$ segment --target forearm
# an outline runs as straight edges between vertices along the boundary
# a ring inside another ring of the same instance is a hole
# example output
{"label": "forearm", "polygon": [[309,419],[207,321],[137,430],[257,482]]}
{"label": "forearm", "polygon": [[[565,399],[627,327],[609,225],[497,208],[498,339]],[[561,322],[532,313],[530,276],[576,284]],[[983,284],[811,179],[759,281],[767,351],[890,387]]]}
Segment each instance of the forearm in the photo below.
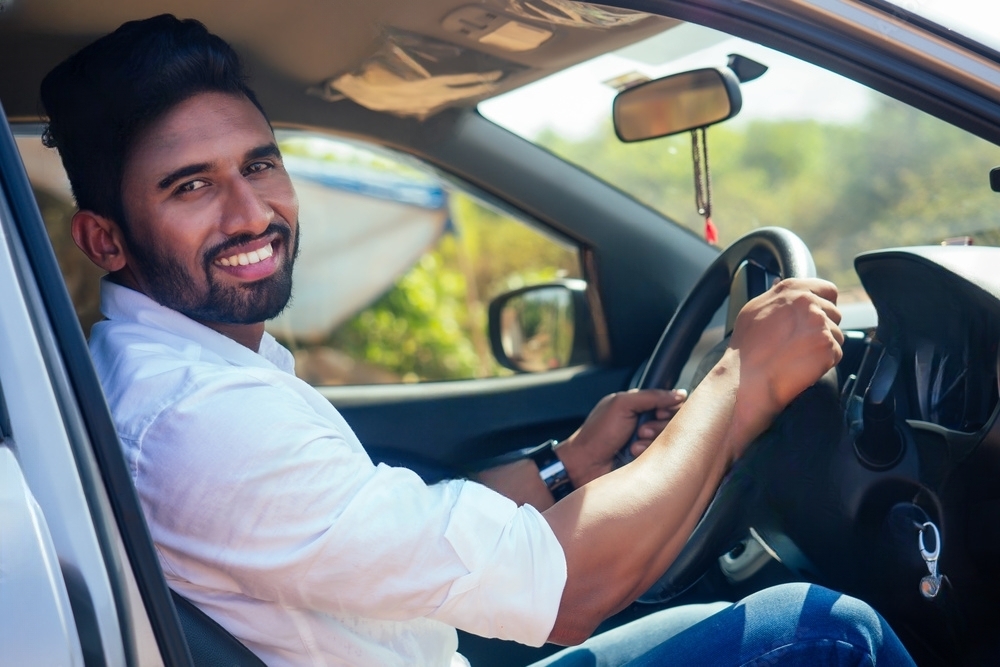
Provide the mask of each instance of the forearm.
{"label": "forearm", "polygon": [[684,545],[735,455],[752,434],[736,400],[739,383],[739,355],[728,352],[726,357],[699,386],[682,409],[648,450],[637,461],[591,482],[544,513],[566,553],[568,575],[559,614],[550,639],[558,643],[576,643],[589,636],[598,623],[636,598],[664,572]]}
{"label": "forearm", "polygon": [[554,500],[546,485],[540,477],[538,467],[532,459],[525,459],[481,471],[476,476],[476,480],[521,505],[528,504],[543,512],[554,504]]}
{"label": "forearm", "polygon": [[566,554],[568,577],[551,640],[562,644],[583,641],[601,620],[633,600],[665,571],[684,545],[730,464],[758,434],[798,395],[841,360],[843,339],[834,285],[818,279],[787,279],[747,303],[740,311],[725,354],[654,443],[633,463],[589,483],[544,513]]}

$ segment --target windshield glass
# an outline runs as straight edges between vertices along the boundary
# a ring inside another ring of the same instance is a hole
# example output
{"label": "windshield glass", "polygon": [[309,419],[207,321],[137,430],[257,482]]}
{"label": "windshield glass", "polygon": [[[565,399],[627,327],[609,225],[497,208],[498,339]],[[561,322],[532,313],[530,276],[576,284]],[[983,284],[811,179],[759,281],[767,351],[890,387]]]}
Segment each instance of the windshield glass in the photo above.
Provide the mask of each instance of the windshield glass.
{"label": "windshield glass", "polygon": [[999,147],[838,75],[764,47],[699,26],[684,24],[613,54],[608,54],[479,105],[484,116],[539,144],[627,192],[697,234],[705,235],[705,222],[696,210],[690,134],[630,144],[617,140],[610,120],[615,79],[624,76],[652,78],[702,67],[726,67],[728,54],[741,54],[769,67],[762,77],[742,84],[743,106],[739,116],[707,130],[713,197],[713,218],[721,248],[755,227],[777,225],[794,230],[810,245],[820,276],[836,281],[845,292],[858,285],[852,259],[861,251],[894,246],[935,243],[955,237],[971,237],[975,243],[1000,245],[1000,196],[989,189],[989,170],[1000,163]]}

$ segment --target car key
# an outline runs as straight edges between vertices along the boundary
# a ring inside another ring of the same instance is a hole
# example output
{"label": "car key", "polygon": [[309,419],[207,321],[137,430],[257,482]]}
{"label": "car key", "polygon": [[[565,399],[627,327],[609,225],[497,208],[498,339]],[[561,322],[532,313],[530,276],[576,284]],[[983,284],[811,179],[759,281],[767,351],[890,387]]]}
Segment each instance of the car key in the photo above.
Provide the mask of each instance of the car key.
{"label": "car key", "polygon": [[[922,524],[917,524],[919,530],[918,543],[920,555],[928,567],[929,573],[921,579],[919,588],[922,595],[928,600],[933,599],[940,593],[942,577],[938,572],[938,561],[941,549],[941,539],[939,530],[933,522],[928,521]],[[929,531],[933,533],[934,547],[932,551],[927,550],[924,535]]]}

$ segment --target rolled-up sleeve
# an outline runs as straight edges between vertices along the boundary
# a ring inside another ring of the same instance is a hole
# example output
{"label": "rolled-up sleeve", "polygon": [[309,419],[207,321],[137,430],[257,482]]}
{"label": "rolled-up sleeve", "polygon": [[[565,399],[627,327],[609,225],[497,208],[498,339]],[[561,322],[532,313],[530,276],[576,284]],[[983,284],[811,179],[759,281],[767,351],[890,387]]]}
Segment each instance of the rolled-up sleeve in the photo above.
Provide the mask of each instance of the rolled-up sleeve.
{"label": "rolled-up sleeve", "polygon": [[[533,646],[541,646],[547,639],[554,624],[566,579],[566,563],[561,547],[545,519],[532,506],[517,507],[513,502],[486,488],[473,483],[465,483],[454,507],[445,537],[469,572],[453,582],[446,600],[432,616],[449,624],[479,635],[514,640]],[[476,611],[471,622],[466,620],[471,610]]]}
{"label": "rolled-up sleeve", "polygon": [[191,377],[182,398],[163,409],[126,447],[133,451],[136,484],[168,576],[296,608],[385,620],[434,619],[475,634],[541,646],[553,626],[566,578],[565,555],[545,519],[531,507],[522,507],[476,483],[458,480],[427,486],[413,471],[373,464],[352,433],[345,433],[288,386],[271,383],[244,372]]}

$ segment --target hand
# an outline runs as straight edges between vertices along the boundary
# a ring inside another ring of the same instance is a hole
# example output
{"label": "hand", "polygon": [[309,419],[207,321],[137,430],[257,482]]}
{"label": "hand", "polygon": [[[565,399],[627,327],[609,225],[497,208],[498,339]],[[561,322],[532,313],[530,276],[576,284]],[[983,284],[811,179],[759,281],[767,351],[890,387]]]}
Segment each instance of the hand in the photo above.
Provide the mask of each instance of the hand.
{"label": "hand", "polygon": [[841,360],[844,337],[838,326],[842,316],[836,307],[837,289],[832,283],[817,279],[788,279],[778,283],[770,290],[747,303],[738,315],[727,355],[737,354],[740,379],[736,397],[736,422],[746,431],[738,441],[749,442],[767,427],[773,419],[799,394],[814,383]]}
{"label": "hand", "polygon": [[634,431],[638,416],[644,412],[655,411],[655,418],[640,426],[637,441],[631,445],[631,453],[636,456],[643,452],[663,429],[685,400],[687,392],[683,390],[655,390],[619,392],[605,397],[597,404],[581,427],[554,450],[563,463],[574,486],[578,488],[613,469],[615,455],[625,444]]}

